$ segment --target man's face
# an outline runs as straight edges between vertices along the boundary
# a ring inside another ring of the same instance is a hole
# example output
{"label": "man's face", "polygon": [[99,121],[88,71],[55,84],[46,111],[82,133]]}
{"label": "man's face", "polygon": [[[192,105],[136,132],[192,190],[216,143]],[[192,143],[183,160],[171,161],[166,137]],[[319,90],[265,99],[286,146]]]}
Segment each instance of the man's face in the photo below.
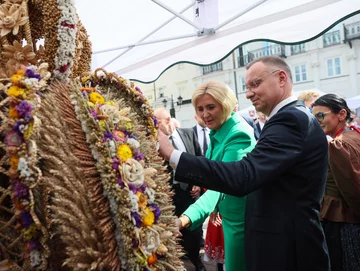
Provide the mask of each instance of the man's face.
{"label": "man's face", "polygon": [[[269,67],[260,62],[257,62],[251,66],[247,72],[246,77],[246,85],[249,90],[248,90],[246,94],[246,98],[251,100],[253,106],[255,107],[256,111],[260,111],[268,116],[276,105],[282,101],[286,97],[282,86],[284,86],[284,80],[279,79],[284,77],[284,72],[273,67]],[[280,72],[282,75],[280,77]]]}

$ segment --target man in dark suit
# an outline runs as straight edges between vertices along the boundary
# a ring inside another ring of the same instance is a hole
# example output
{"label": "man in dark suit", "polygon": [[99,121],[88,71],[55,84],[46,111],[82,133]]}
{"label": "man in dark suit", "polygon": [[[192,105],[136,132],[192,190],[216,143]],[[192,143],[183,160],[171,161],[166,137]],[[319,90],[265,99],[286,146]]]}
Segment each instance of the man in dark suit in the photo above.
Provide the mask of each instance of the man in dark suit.
{"label": "man in dark suit", "polygon": [[[181,151],[194,155],[202,155],[201,149],[194,132],[192,128],[185,129],[179,128],[175,128],[171,119],[169,112],[163,108],[158,108],[154,113],[157,119],[159,128],[168,138],[168,142],[171,142],[174,148]],[[171,178],[170,182],[171,182],[175,193],[173,197],[173,202],[175,206],[175,214],[179,216],[193,203],[194,203],[200,194],[200,187],[182,182],[182,177],[177,178]],[[183,245],[188,257],[195,267],[197,271],[202,271],[206,270],[199,256],[200,248],[200,244],[202,236],[202,229],[201,226],[192,231],[185,229],[181,231],[183,241]]]}
{"label": "man in dark suit", "polygon": [[321,271],[330,271],[330,266],[326,243],[319,219],[320,201],[324,192],[327,170],[327,140],[317,121],[309,112],[302,101],[297,101],[292,95],[292,80],[290,67],[280,58],[269,56],[255,60],[247,66],[246,84],[248,89],[246,97],[251,100],[255,108],[269,117],[256,146],[253,151],[240,161],[231,163],[217,162],[195,157],[175,150],[163,139],[163,135],[159,133],[160,153],[165,157],[170,158],[170,163],[177,171],[176,176],[204,187],[237,196],[247,195],[245,242],[246,263],[249,271],[275,270],[280,271]]}

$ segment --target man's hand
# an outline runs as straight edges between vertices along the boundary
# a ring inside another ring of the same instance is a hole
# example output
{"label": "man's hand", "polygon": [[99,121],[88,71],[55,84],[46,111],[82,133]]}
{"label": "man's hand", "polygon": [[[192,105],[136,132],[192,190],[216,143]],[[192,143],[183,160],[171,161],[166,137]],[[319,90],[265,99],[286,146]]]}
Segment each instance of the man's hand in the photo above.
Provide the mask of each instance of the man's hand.
{"label": "man's hand", "polygon": [[174,149],[174,148],[170,142],[168,136],[167,136],[159,129],[158,128],[158,133],[159,149],[159,153],[165,160],[169,161],[170,159],[170,157]]}
{"label": "man's hand", "polygon": [[196,199],[200,196],[201,188],[198,186],[193,186],[191,191],[190,192],[192,198]]}

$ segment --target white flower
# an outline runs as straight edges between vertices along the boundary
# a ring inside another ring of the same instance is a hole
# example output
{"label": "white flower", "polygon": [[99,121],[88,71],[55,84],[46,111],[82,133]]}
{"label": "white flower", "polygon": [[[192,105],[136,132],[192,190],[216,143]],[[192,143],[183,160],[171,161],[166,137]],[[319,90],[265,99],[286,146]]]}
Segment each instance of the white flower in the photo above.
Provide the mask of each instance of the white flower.
{"label": "white flower", "polygon": [[131,211],[134,212],[138,212],[139,208],[138,205],[138,201],[139,199],[137,195],[135,194],[130,190],[129,193],[130,202],[132,207],[131,206]]}
{"label": "white flower", "polygon": [[112,157],[116,157],[116,146],[114,141],[113,140],[109,140],[111,141],[108,141],[109,149],[110,147],[111,155]]}
{"label": "white flower", "polygon": [[119,165],[119,170],[121,174],[121,176],[124,182],[133,184],[139,187],[144,183],[144,170],[141,164],[137,161],[135,159],[129,158],[129,160],[128,158],[124,164]]}
{"label": "white flower", "polygon": [[129,147],[135,148],[136,148],[136,149],[140,147],[140,144],[136,139],[130,138],[127,139],[127,144],[131,146]]}
{"label": "white flower", "polygon": [[160,235],[154,230],[147,229],[146,232],[141,236],[143,237],[141,241],[142,246],[146,254],[150,255],[149,256],[156,252],[156,251],[160,245]]}
{"label": "white flower", "polygon": [[155,199],[155,191],[151,188],[147,187],[144,192],[148,197],[148,203],[154,203]]}
{"label": "white flower", "polygon": [[37,250],[32,250],[30,253],[30,258],[31,266],[34,267],[39,266],[41,263],[41,256],[39,251]]}

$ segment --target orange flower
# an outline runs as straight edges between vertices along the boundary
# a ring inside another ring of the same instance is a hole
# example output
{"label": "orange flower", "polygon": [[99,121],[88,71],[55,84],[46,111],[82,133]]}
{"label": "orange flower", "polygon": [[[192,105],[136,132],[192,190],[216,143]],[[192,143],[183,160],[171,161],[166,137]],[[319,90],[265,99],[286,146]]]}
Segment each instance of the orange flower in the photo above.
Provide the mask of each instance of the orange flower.
{"label": "orange flower", "polygon": [[154,264],[157,260],[156,254],[154,252],[152,255],[147,258],[147,261],[149,265],[150,265]]}
{"label": "orange flower", "polygon": [[17,108],[10,108],[8,112],[8,114],[9,118],[16,119],[18,119],[20,117],[17,110],[15,109]]}
{"label": "orange flower", "polygon": [[11,168],[16,169],[18,168],[19,157],[16,155],[12,155],[10,158],[9,165],[10,163]]}
{"label": "orange flower", "polygon": [[137,195],[139,199],[138,202],[138,206],[141,208],[146,208],[147,204],[147,200],[146,196],[142,193],[141,192],[137,192],[136,195]]}

